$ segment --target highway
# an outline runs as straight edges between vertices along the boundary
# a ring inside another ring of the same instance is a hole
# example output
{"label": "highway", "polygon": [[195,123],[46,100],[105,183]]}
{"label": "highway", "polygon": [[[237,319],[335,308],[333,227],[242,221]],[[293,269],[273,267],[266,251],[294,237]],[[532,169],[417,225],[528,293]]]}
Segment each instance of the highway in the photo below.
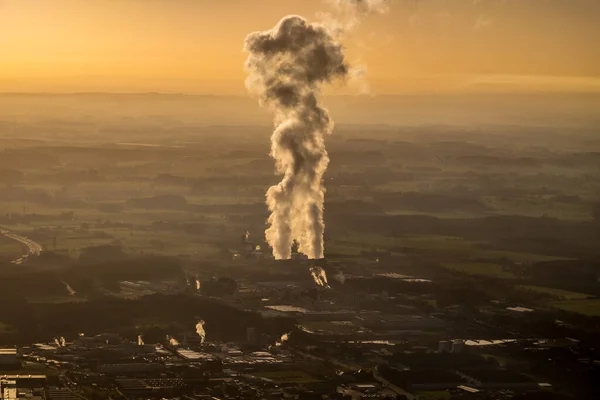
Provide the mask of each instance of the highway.
{"label": "highway", "polygon": [[17,264],[21,264],[26,261],[29,256],[34,255],[40,255],[43,249],[39,244],[32,240],[28,238],[9,231],[3,228],[0,228],[0,234],[4,236],[13,240],[17,241],[27,248],[27,252],[11,262]]}

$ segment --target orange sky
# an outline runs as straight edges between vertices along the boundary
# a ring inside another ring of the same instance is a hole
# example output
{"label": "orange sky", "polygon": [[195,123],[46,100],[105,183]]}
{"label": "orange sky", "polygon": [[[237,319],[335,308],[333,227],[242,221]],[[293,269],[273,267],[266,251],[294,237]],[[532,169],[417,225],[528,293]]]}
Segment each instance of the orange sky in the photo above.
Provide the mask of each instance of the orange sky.
{"label": "orange sky", "polygon": [[[248,32],[270,28],[284,15],[293,13],[314,19],[317,12],[328,9],[324,0],[0,0],[0,91],[144,91],[231,94],[243,94],[243,39]],[[535,90],[600,91],[600,0],[396,0],[389,14],[370,16],[346,42],[350,60],[359,60],[368,67],[368,77],[373,93],[394,93],[469,90]]]}

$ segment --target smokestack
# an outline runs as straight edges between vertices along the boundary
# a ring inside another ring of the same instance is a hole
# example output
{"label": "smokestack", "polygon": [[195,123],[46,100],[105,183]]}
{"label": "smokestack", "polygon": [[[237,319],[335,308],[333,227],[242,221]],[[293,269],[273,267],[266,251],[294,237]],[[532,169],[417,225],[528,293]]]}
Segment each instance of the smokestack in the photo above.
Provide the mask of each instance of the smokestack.
{"label": "smokestack", "polygon": [[204,327],[205,322],[204,320],[200,320],[196,325],[196,331],[199,336],[200,336],[201,340],[201,344],[203,344],[205,340],[206,336],[206,333]]}
{"label": "smokestack", "polygon": [[312,259],[323,258],[323,235],[325,226],[323,220],[324,189],[322,185],[322,178],[329,162],[324,139],[333,129],[333,123],[326,109],[319,105],[320,86],[333,80],[346,77],[348,70],[343,47],[333,36],[331,31],[323,24],[311,23],[298,16],[286,16],[272,30],[252,33],[246,37],[244,50],[249,53],[246,63],[247,76],[246,85],[251,93],[258,96],[260,104],[269,108],[274,115],[275,129],[271,138],[271,155],[275,160],[277,173],[283,176],[282,181],[269,189],[266,196],[268,207],[271,213],[265,235],[276,259],[291,259],[292,240],[299,241],[299,250]]}
{"label": "smokestack", "polygon": [[142,335],[138,335],[137,338],[137,345],[139,346],[143,346],[144,344],[144,343]]}

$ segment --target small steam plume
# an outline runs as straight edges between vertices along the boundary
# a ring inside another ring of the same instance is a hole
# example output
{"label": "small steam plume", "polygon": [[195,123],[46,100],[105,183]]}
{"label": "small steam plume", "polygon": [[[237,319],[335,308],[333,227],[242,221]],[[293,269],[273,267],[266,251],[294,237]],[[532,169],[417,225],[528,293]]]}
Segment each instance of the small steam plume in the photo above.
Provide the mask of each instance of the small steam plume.
{"label": "small steam plume", "polygon": [[329,288],[330,288],[325,271],[323,268],[316,266],[310,268],[310,272],[316,284],[322,287]]}
{"label": "small steam plume", "polygon": [[290,332],[283,334],[280,338],[280,339],[275,342],[274,346],[269,345],[268,349],[272,349],[274,347],[279,347],[283,345],[286,341],[288,341],[291,335],[291,332]]}
{"label": "small steam plume", "polygon": [[286,333],[281,336],[279,341],[276,342],[276,346],[280,346],[287,341],[288,341],[290,336],[291,336],[291,331],[290,333]]}
{"label": "small steam plume", "polygon": [[137,344],[138,346],[142,346],[146,343],[144,343],[142,335],[138,335],[137,338]]}
{"label": "small steam plume", "polygon": [[59,340],[59,343],[60,347],[65,347],[66,345],[66,341],[64,337],[62,335]]}
{"label": "small steam plume", "polygon": [[86,335],[82,332],[77,335],[81,338],[82,338]]}
{"label": "small steam plume", "polygon": [[169,344],[174,347],[179,346],[180,344],[176,339],[168,335],[167,334],[166,338]]}
{"label": "small steam plume", "polygon": [[343,272],[342,271],[338,271],[337,273],[333,275],[333,279],[337,281],[338,283],[343,284],[345,283],[346,279],[346,278]]}
{"label": "small steam plume", "polygon": [[201,287],[201,283],[200,280],[196,278],[195,281],[195,283],[196,291],[200,291]]}
{"label": "small steam plume", "polygon": [[252,33],[246,37],[244,50],[249,53],[246,65],[248,76],[246,86],[251,93],[258,96],[260,104],[269,108],[274,115],[275,130],[271,138],[271,156],[275,159],[277,173],[283,176],[282,181],[267,191],[267,204],[271,214],[268,220],[269,226],[265,233],[266,239],[273,249],[275,259],[290,259],[293,239],[299,241],[299,250],[311,259],[324,258],[323,235],[325,226],[323,220],[324,190],[321,180],[330,160],[325,147],[324,137],[332,132],[333,124],[327,111],[319,105],[320,86],[337,78],[345,78],[349,72],[342,45],[336,40],[329,29],[322,24],[310,23],[298,16],[286,16],[272,30]]}
{"label": "small steam plume", "polygon": [[62,282],[64,285],[69,295],[72,296],[76,295],[76,291],[65,281],[63,280]]}
{"label": "small steam plume", "polygon": [[196,325],[196,333],[200,336],[201,340],[201,344],[203,344],[205,340],[206,336],[206,332],[204,328],[205,322],[204,320],[200,320]]}
{"label": "small steam plume", "polygon": [[55,336],[54,340],[54,344],[55,343],[57,347],[61,347],[61,343],[58,337],[57,339]]}

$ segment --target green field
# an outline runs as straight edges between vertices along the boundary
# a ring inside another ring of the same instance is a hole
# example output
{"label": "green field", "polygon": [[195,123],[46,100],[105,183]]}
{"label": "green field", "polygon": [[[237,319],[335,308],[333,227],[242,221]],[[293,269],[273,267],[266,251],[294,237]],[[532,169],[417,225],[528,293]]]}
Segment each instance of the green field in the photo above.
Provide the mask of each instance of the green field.
{"label": "green field", "polygon": [[290,371],[269,371],[254,373],[253,376],[264,378],[271,380],[277,383],[289,383],[302,384],[319,382],[321,381],[311,376],[303,371],[295,370]]}
{"label": "green field", "polygon": [[10,259],[14,259],[19,257],[24,252],[21,245],[17,241],[8,238],[0,234],[0,257]]}
{"label": "green field", "polygon": [[547,287],[527,285],[515,285],[517,289],[536,293],[545,294],[555,297],[562,300],[575,300],[588,299],[594,296],[588,294],[558,289]]}
{"label": "green field", "polygon": [[555,302],[551,303],[552,306],[569,312],[577,313],[589,316],[593,316],[597,317],[600,316],[600,299],[596,298],[592,299],[570,300]]}
{"label": "green field", "polygon": [[449,392],[445,391],[420,391],[422,392],[416,392],[417,398],[427,400],[447,400],[451,399],[451,396]]}
{"label": "green field", "polygon": [[441,266],[447,269],[464,273],[469,275],[490,277],[504,279],[517,279],[510,271],[504,271],[501,265],[491,263],[475,262],[453,262],[451,263],[442,263]]}

